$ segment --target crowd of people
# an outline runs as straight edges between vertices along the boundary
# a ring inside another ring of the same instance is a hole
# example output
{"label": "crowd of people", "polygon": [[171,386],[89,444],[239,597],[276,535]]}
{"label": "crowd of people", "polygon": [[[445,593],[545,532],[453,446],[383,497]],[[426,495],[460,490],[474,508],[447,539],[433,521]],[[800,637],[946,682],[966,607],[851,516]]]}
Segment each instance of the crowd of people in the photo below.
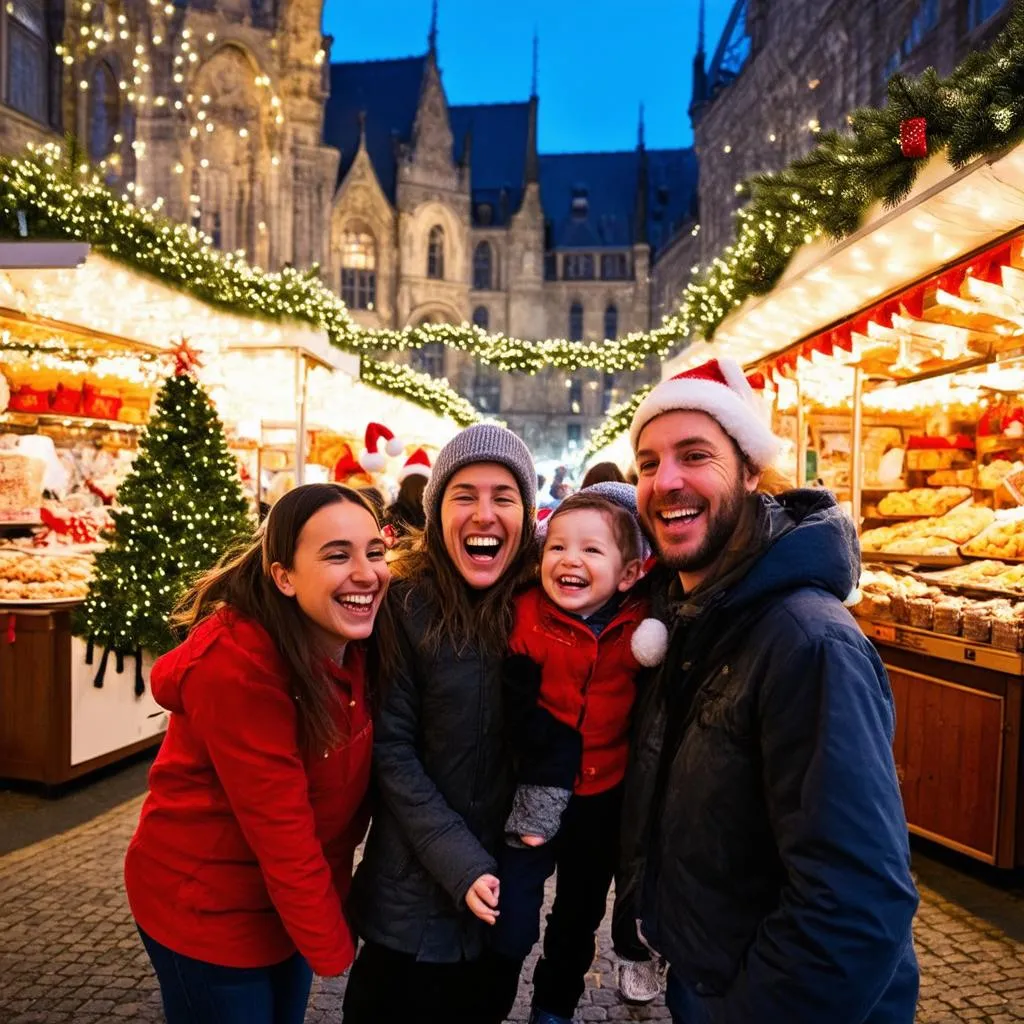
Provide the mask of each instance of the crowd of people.
{"label": "crowd of people", "polygon": [[789,489],[771,466],[778,446],[739,367],[720,359],[661,383],[640,404],[632,424],[633,482],[611,464],[594,465],[574,495],[562,473],[545,489],[524,442],[502,427],[482,423],[460,432],[384,511],[365,495],[337,484],[310,484],[283,495],[249,544],[195,584],[175,618],[183,643],[153,666],[152,692],[172,716],[124,869],[129,903],[158,980],[168,1024],[299,1024],[314,976],[348,975],[343,1011],[345,1024],[500,1024],[516,1000],[524,961],[539,939],[545,882],[555,875],[555,894],[533,978],[531,1022],[565,1024],[575,1013],[614,879],[613,938],[624,999],[648,1002],[662,986],[675,1024],[912,1024],[919,980],[910,927],[918,904],[892,750],[893,704],[885,669],[843,605],[860,577],[854,525],[827,492]]}

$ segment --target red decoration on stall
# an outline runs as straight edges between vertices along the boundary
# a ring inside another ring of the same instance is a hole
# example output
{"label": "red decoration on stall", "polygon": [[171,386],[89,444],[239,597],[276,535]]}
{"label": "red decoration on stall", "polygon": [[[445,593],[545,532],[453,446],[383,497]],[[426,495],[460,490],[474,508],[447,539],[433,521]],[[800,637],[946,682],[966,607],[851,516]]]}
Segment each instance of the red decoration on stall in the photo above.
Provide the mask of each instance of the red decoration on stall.
{"label": "red decoration on stall", "polygon": [[903,120],[900,125],[899,140],[901,151],[904,157],[911,159],[920,159],[928,156],[927,121],[923,116]]}

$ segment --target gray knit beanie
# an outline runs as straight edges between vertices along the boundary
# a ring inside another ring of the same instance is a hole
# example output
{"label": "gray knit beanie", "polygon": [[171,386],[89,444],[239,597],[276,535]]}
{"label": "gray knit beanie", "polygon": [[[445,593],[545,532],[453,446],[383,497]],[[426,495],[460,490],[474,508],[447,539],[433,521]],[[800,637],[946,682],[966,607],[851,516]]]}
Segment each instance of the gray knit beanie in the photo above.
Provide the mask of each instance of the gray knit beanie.
{"label": "gray knit beanie", "polygon": [[435,459],[431,476],[424,491],[423,502],[428,526],[433,516],[437,515],[445,489],[453,476],[465,466],[480,463],[497,463],[507,468],[516,478],[524,505],[531,516],[535,505],[537,480],[536,471],[530,451],[521,439],[508,429],[492,424],[483,423],[474,425],[460,432],[442,448]]}

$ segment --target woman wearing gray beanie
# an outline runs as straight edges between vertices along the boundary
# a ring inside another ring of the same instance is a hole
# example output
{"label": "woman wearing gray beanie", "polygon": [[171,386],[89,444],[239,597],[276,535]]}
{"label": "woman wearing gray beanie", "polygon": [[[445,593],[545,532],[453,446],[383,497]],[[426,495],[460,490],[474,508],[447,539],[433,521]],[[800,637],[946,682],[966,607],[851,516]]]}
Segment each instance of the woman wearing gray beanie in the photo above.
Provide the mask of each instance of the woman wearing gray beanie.
{"label": "woman wearing gray beanie", "polygon": [[400,636],[394,674],[381,682],[385,692],[375,734],[375,779],[379,796],[363,860],[354,878],[349,910],[364,944],[349,977],[344,1006],[344,1024],[378,1024],[387,1021],[499,1024],[518,982],[518,964],[486,951],[486,933],[500,911],[496,859],[511,798],[512,779],[502,736],[501,668],[514,618],[513,596],[532,571],[536,472],[527,446],[512,431],[482,423],[460,433],[440,451],[424,496],[426,528],[417,548],[392,564],[393,581],[388,596]]}

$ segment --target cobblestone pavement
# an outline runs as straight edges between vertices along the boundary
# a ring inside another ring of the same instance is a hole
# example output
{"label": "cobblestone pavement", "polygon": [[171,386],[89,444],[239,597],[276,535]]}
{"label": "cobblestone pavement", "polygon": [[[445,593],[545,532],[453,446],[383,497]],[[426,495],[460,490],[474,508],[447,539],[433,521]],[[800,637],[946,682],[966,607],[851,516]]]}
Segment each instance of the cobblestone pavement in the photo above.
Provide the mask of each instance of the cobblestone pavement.
{"label": "cobblestone pavement", "polygon": [[[136,821],[141,798],[135,798],[59,835],[0,857],[0,1024],[98,1024],[109,1021],[158,1022],[162,1020],[156,987],[127,910],[121,879],[121,858]],[[1024,898],[963,881],[959,874],[928,863],[921,871],[922,906],[915,929],[923,975],[918,1024],[974,1021],[996,1024],[1024,1021]],[[606,927],[600,937],[600,948],[577,1019],[582,1021],[665,1020],[669,1016],[661,1003],[636,1009],[619,1002],[609,953],[610,941]],[[308,1024],[339,1022],[344,979],[316,982],[307,1017]],[[525,982],[511,1021],[526,1022],[530,997]]]}

